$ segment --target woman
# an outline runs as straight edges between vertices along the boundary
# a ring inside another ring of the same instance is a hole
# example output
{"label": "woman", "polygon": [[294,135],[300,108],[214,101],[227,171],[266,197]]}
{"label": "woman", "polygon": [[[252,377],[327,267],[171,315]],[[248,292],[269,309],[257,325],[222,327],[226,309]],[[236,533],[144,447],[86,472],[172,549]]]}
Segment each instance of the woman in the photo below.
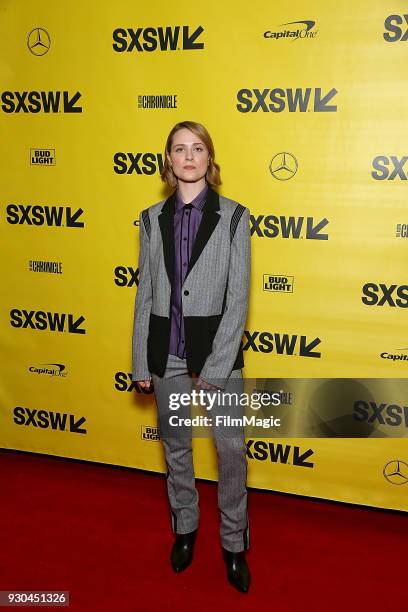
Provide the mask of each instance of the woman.
{"label": "woman", "polygon": [[[160,178],[173,190],[171,196],[140,212],[139,284],[136,297],[132,346],[133,354],[132,380],[147,389],[153,380],[159,419],[159,427],[167,464],[167,488],[175,537],[171,553],[172,568],[177,572],[184,570],[192,561],[199,520],[198,493],[195,486],[191,441],[191,428],[174,429],[169,426],[169,393],[190,393],[194,387],[207,393],[243,389],[242,368],[244,364],[242,340],[248,305],[250,269],[250,244],[249,209],[217,193],[214,188],[221,183],[219,166],[215,161],[214,145],[205,126],[195,122],[185,121],[176,124],[170,132],[165,147],[165,162]],[[221,514],[220,539],[229,582],[241,592],[248,592],[250,576],[245,554],[249,546],[246,479],[247,471],[246,447],[243,427],[233,431],[213,426],[212,431],[218,457],[218,503]],[[178,416],[190,414],[188,405],[178,410]],[[212,413],[220,414],[223,408],[215,403]]]}

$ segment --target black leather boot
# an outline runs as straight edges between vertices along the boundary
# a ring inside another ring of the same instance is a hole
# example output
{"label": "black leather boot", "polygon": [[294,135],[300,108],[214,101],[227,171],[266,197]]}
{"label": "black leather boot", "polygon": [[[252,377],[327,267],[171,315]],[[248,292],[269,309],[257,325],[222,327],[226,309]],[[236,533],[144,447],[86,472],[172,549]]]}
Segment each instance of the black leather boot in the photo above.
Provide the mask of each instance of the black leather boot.
{"label": "black leather boot", "polygon": [[251,577],[245,557],[245,551],[242,551],[235,553],[222,548],[223,556],[226,565],[228,581],[238,590],[243,593],[247,593],[249,589]]}
{"label": "black leather boot", "polygon": [[195,539],[196,539],[197,530],[186,534],[176,534],[176,538],[171,551],[171,564],[175,572],[178,573],[182,571],[188,567],[192,561],[193,557]]}

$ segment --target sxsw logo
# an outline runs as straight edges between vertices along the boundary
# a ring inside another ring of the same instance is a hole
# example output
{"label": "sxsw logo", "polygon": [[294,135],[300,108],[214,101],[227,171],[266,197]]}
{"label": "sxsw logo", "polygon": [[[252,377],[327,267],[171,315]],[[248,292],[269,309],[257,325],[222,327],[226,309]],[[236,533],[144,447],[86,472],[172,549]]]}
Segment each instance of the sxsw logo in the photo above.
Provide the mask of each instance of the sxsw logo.
{"label": "sxsw logo", "polygon": [[198,26],[193,31],[189,25],[178,26],[152,27],[141,27],[136,29],[128,28],[116,28],[113,32],[113,50],[117,52],[131,52],[133,51],[142,52],[189,50],[196,50],[204,48],[204,43],[199,41],[199,39],[204,30],[202,26]]}
{"label": "sxsw logo", "polygon": [[127,266],[116,266],[114,271],[115,275],[114,282],[118,287],[133,287],[134,285],[138,286],[139,282],[139,268],[134,269],[133,267]]}
{"label": "sxsw logo", "polygon": [[20,92],[5,91],[0,95],[2,111],[6,113],[68,113],[82,113],[82,107],[77,104],[81,97],[81,93],[77,91],[76,93],[70,95],[68,91],[26,91]]}
{"label": "sxsw logo", "polygon": [[275,275],[263,274],[263,290],[266,291],[272,292],[293,293],[294,280],[294,276],[281,276]]}
{"label": "sxsw logo", "polygon": [[266,216],[262,215],[255,216],[250,214],[251,228],[251,236],[255,234],[260,237],[275,238],[279,236],[286,238],[299,239],[304,238],[310,240],[328,240],[328,234],[321,232],[329,222],[326,218],[315,221],[313,217],[274,216],[270,215]]}
{"label": "sxsw logo", "polygon": [[6,207],[7,215],[7,222],[12,225],[23,225],[44,226],[42,225],[60,227],[83,228],[85,223],[79,219],[84,212],[82,208],[74,210],[69,207],[41,205],[24,205],[10,204]]}
{"label": "sxsw logo", "polygon": [[153,384],[147,389],[142,388],[137,382],[132,380],[132,372],[122,371],[115,372],[114,377],[114,387],[116,391],[126,392],[130,393],[134,391],[137,393],[144,395],[151,395],[154,393],[154,389]]}
{"label": "sxsw logo", "polygon": [[272,463],[280,463],[299,467],[312,468],[314,467],[314,463],[308,460],[315,452],[310,448],[302,452],[299,446],[285,445],[279,443],[269,442],[262,440],[254,440],[250,439],[247,443],[247,458],[261,461],[265,461],[269,459]]}
{"label": "sxsw logo", "polygon": [[131,174],[135,173],[139,175],[152,175],[160,172],[163,168],[163,153],[143,152],[132,153],[118,152],[114,156],[114,164],[113,168],[115,173],[120,174]]}
{"label": "sxsw logo", "polygon": [[400,15],[393,14],[387,17],[384,22],[384,26],[387,32],[383,33],[383,37],[385,41],[390,42],[394,42],[401,41],[406,42],[408,39],[408,14]]}
{"label": "sxsw logo", "polygon": [[270,89],[267,88],[263,89],[240,89],[237,93],[237,103],[236,107],[238,111],[243,113],[260,111],[279,113],[287,110],[290,112],[337,112],[337,105],[330,103],[334,97],[338,93],[335,87],[324,93],[321,88],[289,88],[285,89],[279,88]]}
{"label": "sxsw logo", "polygon": [[86,330],[82,326],[85,321],[85,317],[81,315],[76,317],[72,314],[43,311],[27,310],[14,308],[10,310],[10,325],[15,328],[40,330],[41,331],[64,332],[76,334],[85,334]]}
{"label": "sxsw logo", "polygon": [[247,342],[243,349],[247,350],[251,349],[255,352],[268,353],[275,353],[281,355],[297,355],[301,357],[317,358],[321,358],[321,353],[313,350],[321,343],[321,339],[317,337],[309,341],[305,335],[299,336],[295,334],[294,335],[274,333],[267,331],[261,332],[257,331],[251,332],[245,329],[245,334]]}
{"label": "sxsw logo", "polygon": [[374,159],[372,164],[375,170],[370,175],[376,180],[393,180],[397,177],[402,180],[407,180],[407,174],[404,168],[405,164],[408,159],[408,156],[404,156],[399,159],[395,156],[376,156]]}
{"label": "sxsw logo", "polygon": [[86,434],[87,430],[83,426],[86,421],[86,417],[76,417],[70,414],[44,410],[31,409],[22,407],[16,407],[13,411],[15,424],[25,426],[30,426],[42,429],[49,429],[81,434]]}
{"label": "sxsw logo", "polygon": [[395,404],[388,404],[384,403],[378,404],[372,401],[357,400],[353,406],[353,418],[358,422],[377,423],[380,425],[387,425],[395,427],[402,425],[408,428],[408,406],[402,406]]}
{"label": "sxsw logo", "polygon": [[363,295],[361,299],[364,304],[370,306],[385,306],[407,308],[408,306],[408,285],[397,285],[395,284],[388,286],[384,284],[367,283],[362,287]]}

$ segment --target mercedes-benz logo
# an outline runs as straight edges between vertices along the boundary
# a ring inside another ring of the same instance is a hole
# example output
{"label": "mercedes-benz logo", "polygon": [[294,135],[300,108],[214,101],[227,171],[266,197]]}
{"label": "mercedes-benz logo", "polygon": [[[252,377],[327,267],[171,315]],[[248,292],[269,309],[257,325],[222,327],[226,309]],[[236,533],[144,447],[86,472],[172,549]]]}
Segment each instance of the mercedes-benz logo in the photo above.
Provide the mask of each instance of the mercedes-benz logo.
{"label": "mercedes-benz logo", "polygon": [[282,180],[282,181],[291,179],[296,173],[298,168],[298,164],[296,159],[291,153],[287,152],[280,152],[275,155],[272,159],[269,165],[269,169],[272,176],[278,180]]}
{"label": "mercedes-benz logo", "polygon": [[51,42],[50,41],[50,37],[48,33],[45,29],[39,27],[34,29],[28,34],[27,45],[31,53],[37,56],[41,56],[45,54],[49,51]]}
{"label": "mercedes-benz logo", "polygon": [[408,464],[403,461],[399,460],[393,460],[388,462],[385,466],[383,470],[383,474],[387,481],[391,483],[391,484],[400,485],[404,484],[408,482]]}

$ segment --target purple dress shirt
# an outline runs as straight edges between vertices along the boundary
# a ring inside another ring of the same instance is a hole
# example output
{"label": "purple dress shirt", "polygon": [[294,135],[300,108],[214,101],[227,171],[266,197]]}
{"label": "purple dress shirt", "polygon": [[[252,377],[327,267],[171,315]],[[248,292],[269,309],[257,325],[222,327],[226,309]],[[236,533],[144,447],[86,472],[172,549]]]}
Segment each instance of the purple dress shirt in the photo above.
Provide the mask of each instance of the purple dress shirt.
{"label": "purple dress shirt", "polygon": [[178,356],[179,358],[186,359],[185,341],[185,334],[181,298],[181,288],[185,278],[194,243],[198,229],[202,219],[203,209],[208,191],[208,184],[206,184],[202,191],[194,198],[190,204],[185,204],[182,200],[179,190],[177,190],[175,203],[174,226],[175,258],[175,266],[174,289],[171,300],[171,329],[169,353]]}

